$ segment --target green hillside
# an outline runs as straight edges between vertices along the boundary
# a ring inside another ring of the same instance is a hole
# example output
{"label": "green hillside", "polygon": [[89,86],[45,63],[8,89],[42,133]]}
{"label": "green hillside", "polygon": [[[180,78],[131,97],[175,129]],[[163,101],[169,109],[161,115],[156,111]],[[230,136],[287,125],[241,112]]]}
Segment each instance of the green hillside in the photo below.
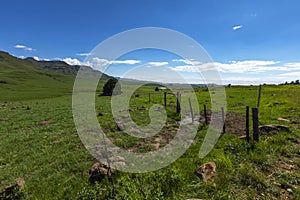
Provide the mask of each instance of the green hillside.
{"label": "green hillside", "polygon": [[[81,66],[72,66],[62,61],[37,61],[32,58],[23,59],[17,58],[5,52],[0,51],[0,100],[4,101],[24,99],[42,98],[59,96],[64,95],[71,94],[76,74],[80,67]],[[86,67],[86,70],[93,70],[93,73],[101,73],[94,71],[91,67]],[[104,74],[101,79],[105,80],[110,77]]]}
{"label": "green hillside", "polygon": [[80,66],[76,65],[77,66],[72,66],[68,64],[63,61],[56,60],[54,61],[38,61],[33,58],[30,57],[25,59],[27,61],[42,68],[54,71],[59,72],[65,75],[76,76],[78,69],[79,71]]}

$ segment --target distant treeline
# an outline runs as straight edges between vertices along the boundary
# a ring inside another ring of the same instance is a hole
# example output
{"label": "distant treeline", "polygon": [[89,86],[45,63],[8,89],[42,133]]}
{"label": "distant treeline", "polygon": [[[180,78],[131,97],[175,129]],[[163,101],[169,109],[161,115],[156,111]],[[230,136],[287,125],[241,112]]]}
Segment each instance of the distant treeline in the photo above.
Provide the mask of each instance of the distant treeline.
{"label": "distant treeline", "polygon": [[294,80],[296,81],[291,81],[290,83],[286,82],[281,84],[282,85],[300,85],[300,84],[299,80]]}

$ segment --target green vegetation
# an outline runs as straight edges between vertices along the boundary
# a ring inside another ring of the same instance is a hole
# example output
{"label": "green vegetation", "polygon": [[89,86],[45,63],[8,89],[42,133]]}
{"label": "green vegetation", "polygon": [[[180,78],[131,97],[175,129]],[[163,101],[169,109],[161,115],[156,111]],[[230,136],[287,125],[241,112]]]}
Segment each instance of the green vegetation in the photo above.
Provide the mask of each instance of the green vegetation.
{"label": "green vegetation", "polygon": [[119,83],[118,85],[118,80],[114,78],[109,79],[106,83],[105,83],[103,87],[103,91],[102,95],[104,96],[108,96],[117,95],[121,94],[121,87]]}
{"label": "green vegetation", "polygon": [[[71,95],[74,77],[33,65],[24,60],[11,57],[7,54],[0,53],[0,62],[0,123],[0,191],[19,177],[25,179],[25,187],[22,193],[23,199],[186,199],[190,198],[213,199],[300,199],[300,108],[300,85],[266,85],[262,87],[262,93],[259,116],[261,124],[279,124],[288,125],[292,132],[282,132],[269,136],[261,136],[253,151],[245,140],[241,140],[238,135],[229,133],[224,134],[206,158],[200,160],[198,153],[207,129],[206,125],[199,125],[198,133],[193,143],[183,156],[169,166],[157,171],[141,174],[131,174],[118,171],[112,176],[113,183],[107,178],[94,185],[88,183],[89,176],[88,172],[94,161],[92,157],[82,144],[76,131],[72,117],[72,102]],[[115,144],[123,148],[140,152],[145,152],[158,148],[153,144],[154,138],[140,139],[128,135],[119,130],[113,119],[110,106],[110,96],[96,96],[96,111],[103,113],[98,118],[102,128]],[[130,101],[130,114],[135,122],[140,125],[145,125],[149,123],[148,110],[155,103],[163,104],[163,91],[153,91],[157,85],[146,85],[135,92]],[[242,115],[245,111],[245,106],[256,107],[258,86],[232,86],[226,88],[228,112]],[[167,107],[168,118],[166,125],[160,133],[159,149],[167,144],[176,133],[180,116],[175,112],[176,100],[174,95],[168,94]],[[217,176],[214,182],[205,183],[193,174],[194,170],[204,163],[212,161],[217,163]],[[195,87],[201,111],[203,103],[210,109],[210,100],[208,90],[204,87]],[[101,94],[104,81],[99,83],[97,94]],[[289,121],[277,121],[279,117],[287,119]]]}

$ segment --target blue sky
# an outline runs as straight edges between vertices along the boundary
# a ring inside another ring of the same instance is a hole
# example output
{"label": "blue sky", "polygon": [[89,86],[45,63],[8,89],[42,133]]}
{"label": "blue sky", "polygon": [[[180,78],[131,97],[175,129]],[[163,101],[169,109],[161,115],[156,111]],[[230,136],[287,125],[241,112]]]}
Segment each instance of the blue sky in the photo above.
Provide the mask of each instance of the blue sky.
{"label": "blue sky", "polygon": [[[129,0],[104,0],[66,1],[11,0],[1,2],[0,13],[1,18],[0,41],[0,50],[7,51],[14,55],[23,57],[34,56],[40,59],[59,59],[74,63],[82,63],[86,57],[79,55],[88,53],[102,41],[120,32],[139,27],[161,27],[176,30],[192,38],[205,48],[219,70],[224,83],[244,84],[277,83],[299,79],[300,75],[300,11],[300,1],[294,0],[285,1],[281,0],[251,1],[223,1],[211,0],[207,1],[195,0],[180,1],[176,0],[169,1]],[[114,64],[109,72],[119,76],[125,71],[141,64],[146,65],[155,62],[165,63],[164,67],[171,67],[176,71],[183,73],[196,82],[197,77],[193,77],[192,65],[197,68],[201,67],[192,63],[171,61],[180,59],[173,55],[148,51],[142,51],[119,58],[125,60],[138,60],[135,64],[126,62]]]}

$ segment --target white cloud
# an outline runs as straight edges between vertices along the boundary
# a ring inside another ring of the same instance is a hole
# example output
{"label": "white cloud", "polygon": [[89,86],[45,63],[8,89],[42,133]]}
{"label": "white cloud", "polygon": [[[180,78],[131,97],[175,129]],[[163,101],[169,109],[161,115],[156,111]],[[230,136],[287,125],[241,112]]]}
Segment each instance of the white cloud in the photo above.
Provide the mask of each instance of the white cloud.
{"label": "white cloud", "polygon": [[184,59],[174,59],[171,61],[176,62],[180,62],[190,65],[198,65],[203,64],[199,61],[198,61],[191,59],[190,60]]}
{"label": "white cloud", "polygon": [[289,68],[289,70],[293,71],[294,70],[299,70],[300,72],[300,63],[298,62],[294,62],[296,63],[287,63],[283,65]]}
{"label": "white cloud", "polygon": [[142,62],[139,60],[113,60],[111,61],[106,59],[95,57],[93,59],[92,57],[92,62],[89,62],[91,66],[96,66],[94,67],[99,66],[97,67],[101,66],[101,67],[113,64],[123,64],[132,65],[137,64]]}
{"label": "white cloud", "polygon": [[167,62],[148,62],[149,65],[156,67],[164,66],[170,64]]}
{"label": "white cloud", "polygon": [[290,67],[286,66],[276,66],[280,62],[272,61],[248,60],[249,61],[232,61],[228,63],[224,63],[216,62],[208,63],[197,65],[185,65],[173,67],[171,67],[172,70],[186,72],[196,72],[212,70],[216,70],[220,72],[227,73],[252,73],[252,74],[264,72],[275,71],[286,71],[290,70]]}
{"label": "white cloud", "polygon": [[239,29],[243,28],[243,25],[235,25],[237,26],[233,26],[232,28],[234,31]]}
{"label": "white cloud", "polygon": [[300,77],[300,71],[296,72],[292,72],[280,74],[280,76],[289,77]]}
{"label": "white cloud", "polygon": [[115,60],[111,61],[106,59],[95,57],[90,60],[92,61],[83,62],[75,58],[70,58],[60,59],[63,61],[71,65],[82,65],[89,66],[95,69],[102,70],[109,65],[114,64],[123,64],[132,65],[137,64],[141,62],[140,60]]}
{"label": "white cloud", "polygon": [[75,58],[66,58],[61,60],[63,61],[70,65],[82,65],[83,62],[82,62]]}
{"label": "white cloud", "polygon": [[20,44],[16,45],[15,44],[14,48],[26,50],[24,51],[33,51],[34,49],[26,46],[24,45],[18,45]]}
{"label": "white cloud", "polygon": [[109,61],[111,65],[112,64],[127,64],[132,65],[141,63],[141,61],[139,60],[115,60],[113,61]]}
{"label": "white cloud", "polygon": [[91,53],[78,53],[75,55],[82,56],[89,56],[93,54]]}
{"label": "white cloud", "polygon": [[40,60],[40,58],[36,56],[33,57],[33,58],[38,61]]}

